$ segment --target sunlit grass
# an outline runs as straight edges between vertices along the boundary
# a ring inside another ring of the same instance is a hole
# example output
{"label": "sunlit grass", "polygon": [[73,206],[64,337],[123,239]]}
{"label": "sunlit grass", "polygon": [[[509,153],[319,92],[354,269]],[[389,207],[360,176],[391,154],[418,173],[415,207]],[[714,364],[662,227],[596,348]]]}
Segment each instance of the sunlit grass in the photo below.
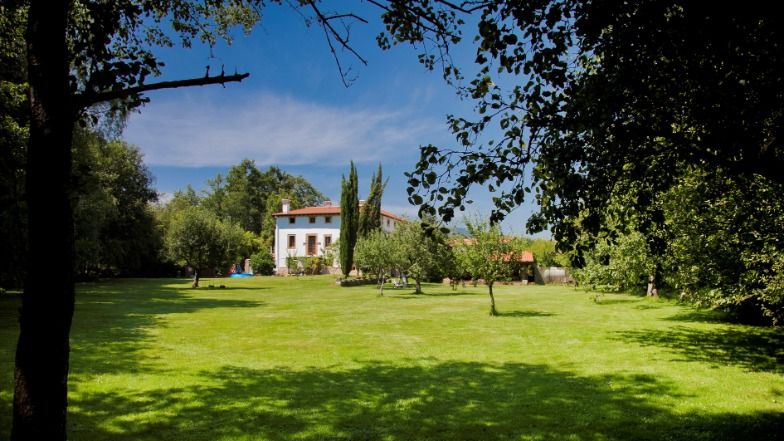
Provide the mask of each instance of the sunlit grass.
{"label": "sunlit grass", "polygon": [[[484,287],[466,287],[452,293],[448,286],[425,285],[425,295],[413,295],[409,289],[388,289],[382,298],[372,286],[341,288],[329,277],[219,280],[227,289],[190,289],[186,280],[121,280],[79,286],[72,340],[69,434],[71,440],[120,440],[517,439],[623,440],[628,439],[780,439],[784,409],[784,337],[780,330],[725,324],[714,315],[669,302],[622,295],[606,295],[596,304],[592,294],[570,288],[545,286],[496,286],[499,317],[487,316],[489,301]],[[8,435],[18,296],[0,296],[0,440]]]}

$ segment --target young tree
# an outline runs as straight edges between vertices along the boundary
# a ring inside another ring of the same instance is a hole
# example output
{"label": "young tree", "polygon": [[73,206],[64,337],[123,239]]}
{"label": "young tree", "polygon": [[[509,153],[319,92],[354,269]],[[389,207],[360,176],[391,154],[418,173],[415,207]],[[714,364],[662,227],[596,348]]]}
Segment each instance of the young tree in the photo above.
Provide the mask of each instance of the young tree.
{"label": "young tree", "polygon": [[465,247],[460,244],[458,244],[456,240],[452,240],[450,243],[449,251],[444,260],[444,271],[450,282],[450,286],[453,291],[457,290],[458,286],[462,281],[463,285],[469,273],[469,267],[465,251]]}
{"label": "young tree", "polygon": [[348,277],[353,265],[354,249],[357,239],[357,233],[359,212],[358,189],[358,181],[356,169],[352,161],[350,164],[349,178],[347,180],[343,175],[341,183],[341,214],[340,237],[340,260],[342,271],[345,277]]}
{"label": "young tree", "polygon": [[165,239],[167,256],[175,262],[192,267],[194,271],[193,288],[198,288],[201,270],[208,267],[215,268],[227,267],[239,257],[244,240],[244,231],[236,224],[222,222],[212,213],[201,207],[191,207],[175,215],[167,230]]}
{"label": "young tree", "polygon": [[496,309],[493,288],[494,283],[508,272],[509,264],[506,259],[512,249],[509,242],[502,234],[501,227],[484,222],[467,220],[466,227],[471,237],[471,243],[464,243],[462,252],[469,272],[475,280],[481,278],[487,286],[490,299],[490,315],[494,316],[498,314]]}
{"label": "young tree", "polygon": [[399,247],[395,240],[386,233],[380,230],[374,230],[364,237],[357,240],[355,251],[355,256],[357,267],[375,275],[378,282],[379,290],[379,295],[383,296],[384,283],[386,276],[399,262]]}
{"label": "young tree", "polygon": [[446,240],[446,235],[438,229],[425,230],[426,225],[419,222],[403,222],[398,225],[396,230],[391,239],[400,247],[401,256],[400,269],[409,277],[415,279],[415,293],[422,294],[421,281],[443,274],[448,266],[451,254],[451,250]]}

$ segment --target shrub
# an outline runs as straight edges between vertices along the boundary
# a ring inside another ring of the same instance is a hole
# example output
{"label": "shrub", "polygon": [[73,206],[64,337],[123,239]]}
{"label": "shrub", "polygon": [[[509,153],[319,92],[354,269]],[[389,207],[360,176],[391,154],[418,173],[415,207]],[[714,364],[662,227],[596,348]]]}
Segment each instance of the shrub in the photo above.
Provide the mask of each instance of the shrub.
{"label": "shrub", "polygon": [[275,267],[274,257],[268,252],[264,251],[260,251],[250,256],[250,263],[253,269],[254,273],[264,275],[272,275]]}

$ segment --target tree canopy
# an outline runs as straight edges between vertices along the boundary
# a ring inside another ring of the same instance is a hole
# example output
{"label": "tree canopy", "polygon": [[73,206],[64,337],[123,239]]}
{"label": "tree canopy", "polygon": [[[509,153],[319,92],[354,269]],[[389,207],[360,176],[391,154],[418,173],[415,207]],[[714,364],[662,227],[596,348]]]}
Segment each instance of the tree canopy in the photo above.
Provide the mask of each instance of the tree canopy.
{"label": "tree canopy", "polygon": [[222,219],[238,223],[245,230],[261,236],[271,245],[275,222],[272,214],[280,211],[282,198],[289,199],[292,209],[307,206],[314,206],[327,198],[303,177],[292,175],[277,167],[271,166],[265,171],[260,171],[253,160],[245,159],[230,168],[225,177],[219,173],[215,178],[209,181],[210,188],[203,199],[203,205]]}
{"label": "tree canopy", "polygon": [[481,2],[473,8],[479,14],[476,61],[480,73],[460,92],[476,101],[476,118],[449,116],[449,124],[458,142],[455,149],[430,145],[421,148],[421,158],[409,181],[412,202],[423,203],[422,213],[438,213],[447,219],[464,206],[469,186],[480,183],[497,192],[492,220],[497,221],[533,192],[542,209],[527,225],[534,232],[552,226],[556,239],[566,241],[576,238],[574,219],[591,232],[600,228],[606,196],[621,179],[644,183],[635,189],[636,207],[644,210],[652,200],[651,194],[671,186],[682,163],[719,168],[735,175],[759,175],[778,183],[784,182],[779,171],[784,165],[780,114],[784,105],[782,82],[782,18],[764,5],[746,8],[672,0],[623,3],[553,0],[542,2]]}
{"label": "tree canopy", "polygon": [[[437,22],[462,28],[459,16],[476,15],[476,76],[457,90],[476,104],[474,116],[450,115],[447,120],[457,145],[422,145],[419,162],[408,175],[410,202],[421,205],[420,213],[450,219],[466,207],[471,186],[484,186],[493,193],[491,222],[502,220],[507,213],[531,198],[540,206],[526,223],[530,233],[550,229],[561,250],[568,251],[574,264],[581,267],[597,245],[614,246],[621,236],[640,233],[649,264],[649,292],[656,292],[662,283],[674,288],[683,286],[670,271],[690,273],[687,264],[672,265],[672,253],[683,251],[689,239],[667,202],[693,173],[716,173],[722,178],[699,190],[711,200],[716,189],[771,188],[775,193],[784,189],[784,124],[780,115],[784,112],[784,18],[772,4],[758,3],[745,7],[678,0],[652,0],[629,2],[558,0],[519,2],[497,0],[456,4],[436,1],[435,10],[451,11],[460,15],[434,14]],[[718,286],[705,279],[698,289],[715,293],[713,305],[755,303],[759,311],[772,314],[769,290],[779,286],[782,248],[773,240],[760,252],[759,240],[738,241],[737,255],[757,256],[752,260],[737,259],[729,272],[737,280],[754,279],[740,288],[726,280]],[[767,190],[754,193],[739,190],[744,214],[756,215],[750,205],[758,204],[771,213],[781,212],[781,198],[767,199]],[[729,216],[748,229],[736,237],[768,238],[782,235],[781,225],[742,221],[743,216]],[[411,35],[394,24],[405,15],[391,11],[388,29],[400,41],[421,41],[427,30]],[[692,247],[689,253],[705,263],[726,258],[705,242],[703,247]],[[693,210],[704,226],[716,222],[707,215],[718,211]],[[441,58],[444,75],[455,77],[449,58]],[[443,50],[453,41],[436,39],[434,45]],[[737,231],[734,226],[722,223],[723,232]]]}
{"label": "tree canopy", "polygon": [[165,236],[166,252],[171,259],[181,264],[191,266],[194,272],[193,288],[198,288],[201,270],[209,268],[218,271],[226,268],[241,257],[244,240],[243,230],[235,223],[221,221],[215,214],[200,206],[192,206],[176,214],[168,228]]}
{"label": "tree canopy", "polygon": [[503,235],[499,226],[482,221],[468,219],[465,224],[470,236],[470,241],[459,245],[462,249],[457,253],[461,256],[461,260],[474,280],[482,279],[487,287],[491,303],[489,313],[492,316],[498,315],[493,292],[494,283],[508,273],[510,265],[508,259],[512,249],[511,243]]}

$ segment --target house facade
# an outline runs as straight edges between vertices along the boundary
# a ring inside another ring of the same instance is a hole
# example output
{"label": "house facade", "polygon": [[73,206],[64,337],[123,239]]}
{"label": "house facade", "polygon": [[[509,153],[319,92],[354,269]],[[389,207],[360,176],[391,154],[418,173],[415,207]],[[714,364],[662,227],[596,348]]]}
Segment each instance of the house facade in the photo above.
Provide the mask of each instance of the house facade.
{"label": "house facade", "polygon": [[[273,214],[276,220],[274,248],[273,252],[277,269],[277,274],[284,274],[288,272],[287,263],[287,257],[310,257],[323,256],[325,249],[340,238],[340,207],[334,205],[329,201],[324,202],[321,206],[296,209],[291,209],[289,200],[283,198],[280,212]],[[382,209],[381,216],[381,226],[384,231],[392,232],[403,219]],[[333,269],[337,269],[337,262],[333,262]],[[361,207],[364,201],[360,201]]]}

